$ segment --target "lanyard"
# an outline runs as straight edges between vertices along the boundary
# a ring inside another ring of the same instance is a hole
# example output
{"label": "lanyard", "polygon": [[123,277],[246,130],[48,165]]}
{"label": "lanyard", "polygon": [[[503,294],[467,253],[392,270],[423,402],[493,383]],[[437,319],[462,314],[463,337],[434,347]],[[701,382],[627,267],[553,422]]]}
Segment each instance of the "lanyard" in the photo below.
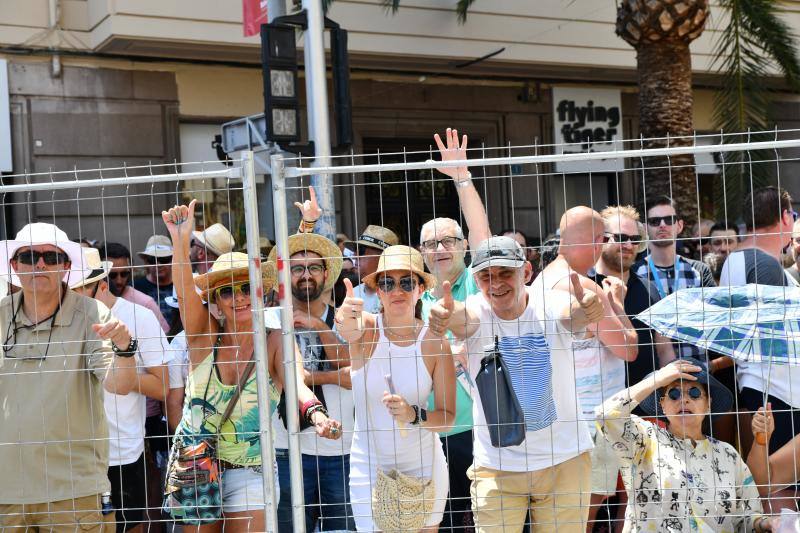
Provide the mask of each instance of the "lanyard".
{"label": "lanyard", "polygon": [[[662,300],[668,295],[665,291],[664,286],[669,287],[669,283],[668,279],[664,279],[664,284],[662,284],[662,272],[653,264],[652,256],[648,256],[647,261],[651,274],[656,282],[656,287]],[[677,284],[677,272],[679,267],[678,265],[681,259],[680,256],[676,256],[674,270],[675,268],[675,280]]]}

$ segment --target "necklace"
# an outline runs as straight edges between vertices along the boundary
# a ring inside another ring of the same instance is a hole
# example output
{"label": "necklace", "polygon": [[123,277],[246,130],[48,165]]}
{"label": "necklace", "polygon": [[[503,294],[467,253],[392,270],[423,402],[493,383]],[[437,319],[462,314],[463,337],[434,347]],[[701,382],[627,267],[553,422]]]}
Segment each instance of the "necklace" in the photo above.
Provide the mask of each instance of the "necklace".
{"label": "necklace", "polygon": [[[413,327],[413,331],[409,334],[402,335],[392,331],[392,326],[390,326],[384,321],[384,332],[386,333],[387,337],[391,337],[397,340],[409,340],[416,339],[419,331],[419,325],[415,319]],[[406,326],[400,326],[403,327],[408,327]]]}

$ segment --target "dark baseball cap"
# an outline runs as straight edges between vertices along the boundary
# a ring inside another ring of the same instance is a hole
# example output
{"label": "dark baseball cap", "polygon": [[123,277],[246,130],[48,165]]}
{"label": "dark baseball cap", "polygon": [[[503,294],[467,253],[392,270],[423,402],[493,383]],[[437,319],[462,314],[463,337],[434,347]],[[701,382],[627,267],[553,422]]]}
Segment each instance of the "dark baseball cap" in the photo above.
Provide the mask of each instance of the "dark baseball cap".
{"label": "dark baseball cap", "polygon": [[511,237],[505,236],[493,236],[480,243],[477,248],[472,251],[472,262],[471,267],[474,273],[493,266],[501,267],[518,268],[523,266],[527,261],[523,249],[516,240]]}

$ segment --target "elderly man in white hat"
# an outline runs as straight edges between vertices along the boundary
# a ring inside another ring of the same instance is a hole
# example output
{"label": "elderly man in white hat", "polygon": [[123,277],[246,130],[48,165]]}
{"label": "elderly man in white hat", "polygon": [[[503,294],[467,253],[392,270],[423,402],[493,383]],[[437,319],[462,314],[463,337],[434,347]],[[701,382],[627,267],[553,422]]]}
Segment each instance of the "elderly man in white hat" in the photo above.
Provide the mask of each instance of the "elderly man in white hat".
{"label": "elderly man in white hat", "polygon": [[145,277],[135,279],[133,284],[134,288],[153,298],[158,305],[163,316],[168,319],[173,312],[166,301],[167,297],[172,295],[173,286],[172,275],[172,259],[173,251],[170,239],[162,235],[154,235],[148,239],[145,249],[137,254],[147,264]]}
{"label": "elderly man in white hat", "polygon": [[[300,445],[303,456],[303,483],[306,496],[306,530],[313,531],[318,518],[320,530],[356,530],[348,500],[349,453],[354,423],[354,408],[350,380],[349,354],[346,346],[335,332],[333,307],[327,303],[324,296],[338,280],[342,265],[342,253],[334,242],[320,235],[311,233],[298,233],[289,237],[289,256],[288,267],[291,272],[295,335],[297,346],[302,356],[306,385],[312,388],[316,396],[326,407],[330,416],[342,423],[342,439],[336,441],[318,437],[314,427],[307,427],[300,432]],[[273,417],[273,425],[279,479],[289,480],[288,438],[285,402],[283,397],[278,409],[282,417]],[[279,532],[293,532],[290,483],[280,483],[281,493],[277,512]],[[269,326],[276,329],[270,336],[269,346],[282,355],[280,317],[276,307],[268,311]],[[277,257],[277,249],[273,248],[268,260],[274,262]]]}
{"label": "elderly man in white hat", "polygon": [[104,409],[103,390],[123,395],[129,393],[136,384],[135,354],[137,343],[123,323],[115,319],[104,304],[69,290],[69,285],[79,283],[91,273],[78,243],[70,241],[64,232],[53,224],[33,223],[24,227],[13,240],[0,241],[0,275],[11,276],[11,282],[22,289],[0,301],[0,322],[4,331],[3,352],[5,357],[0,372],[0,461],[3,466],[4,481],[0,486],[0,529],[112,531],[113,515],[102,515],[101,495],[110,489],[107,473],[108,460],[108,429]]}
{"label": "elderly man in white hat", "polygon": [[218,257],[226,253],[232,252],[236,244],[235,240],[227,228],[220,223],[216,223],[200,231],[194,231],[190,251],[190,260],[197,274],[203,274],[207,273],[211,266]]}
{"label": "elderly man in white hat", "polygon": [[110,289],[108,276],[114,265],[109,261],[102,261],[98,250],[88,247],[84,252],[87,267],[92,269],[88,277],[72,285],[72,289],[81,294],[97,300],[109,308],[113,316],[128,326],[137,340],[135,354],[137,373],[137,382],[132,392],[123,396],[105,391],[105,409],[110,432],[108,478],[112,485],[111,500],[116,512],[117,524],[124,524],[124,531],[140,530],[145,517],[144,511],[147,507],[146,497],[144,448],[146,397],[161,402],[165,400],[167,388],[167,361],[171,356],[164,333],[155,315],[151,310],[114,295]]}

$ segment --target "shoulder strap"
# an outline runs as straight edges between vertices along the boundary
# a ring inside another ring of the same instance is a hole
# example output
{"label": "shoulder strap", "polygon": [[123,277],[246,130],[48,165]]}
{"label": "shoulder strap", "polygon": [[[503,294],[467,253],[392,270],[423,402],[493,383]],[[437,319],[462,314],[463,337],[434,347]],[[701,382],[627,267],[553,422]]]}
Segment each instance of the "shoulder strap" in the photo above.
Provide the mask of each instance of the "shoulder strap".
{"label": "shoulder strap", "polygon": [[219,424],[221,428],[229,418],[236,404],[247,381],[255,366],[255,359],[251,358],[241,377],[236,389],[228,404]]}

